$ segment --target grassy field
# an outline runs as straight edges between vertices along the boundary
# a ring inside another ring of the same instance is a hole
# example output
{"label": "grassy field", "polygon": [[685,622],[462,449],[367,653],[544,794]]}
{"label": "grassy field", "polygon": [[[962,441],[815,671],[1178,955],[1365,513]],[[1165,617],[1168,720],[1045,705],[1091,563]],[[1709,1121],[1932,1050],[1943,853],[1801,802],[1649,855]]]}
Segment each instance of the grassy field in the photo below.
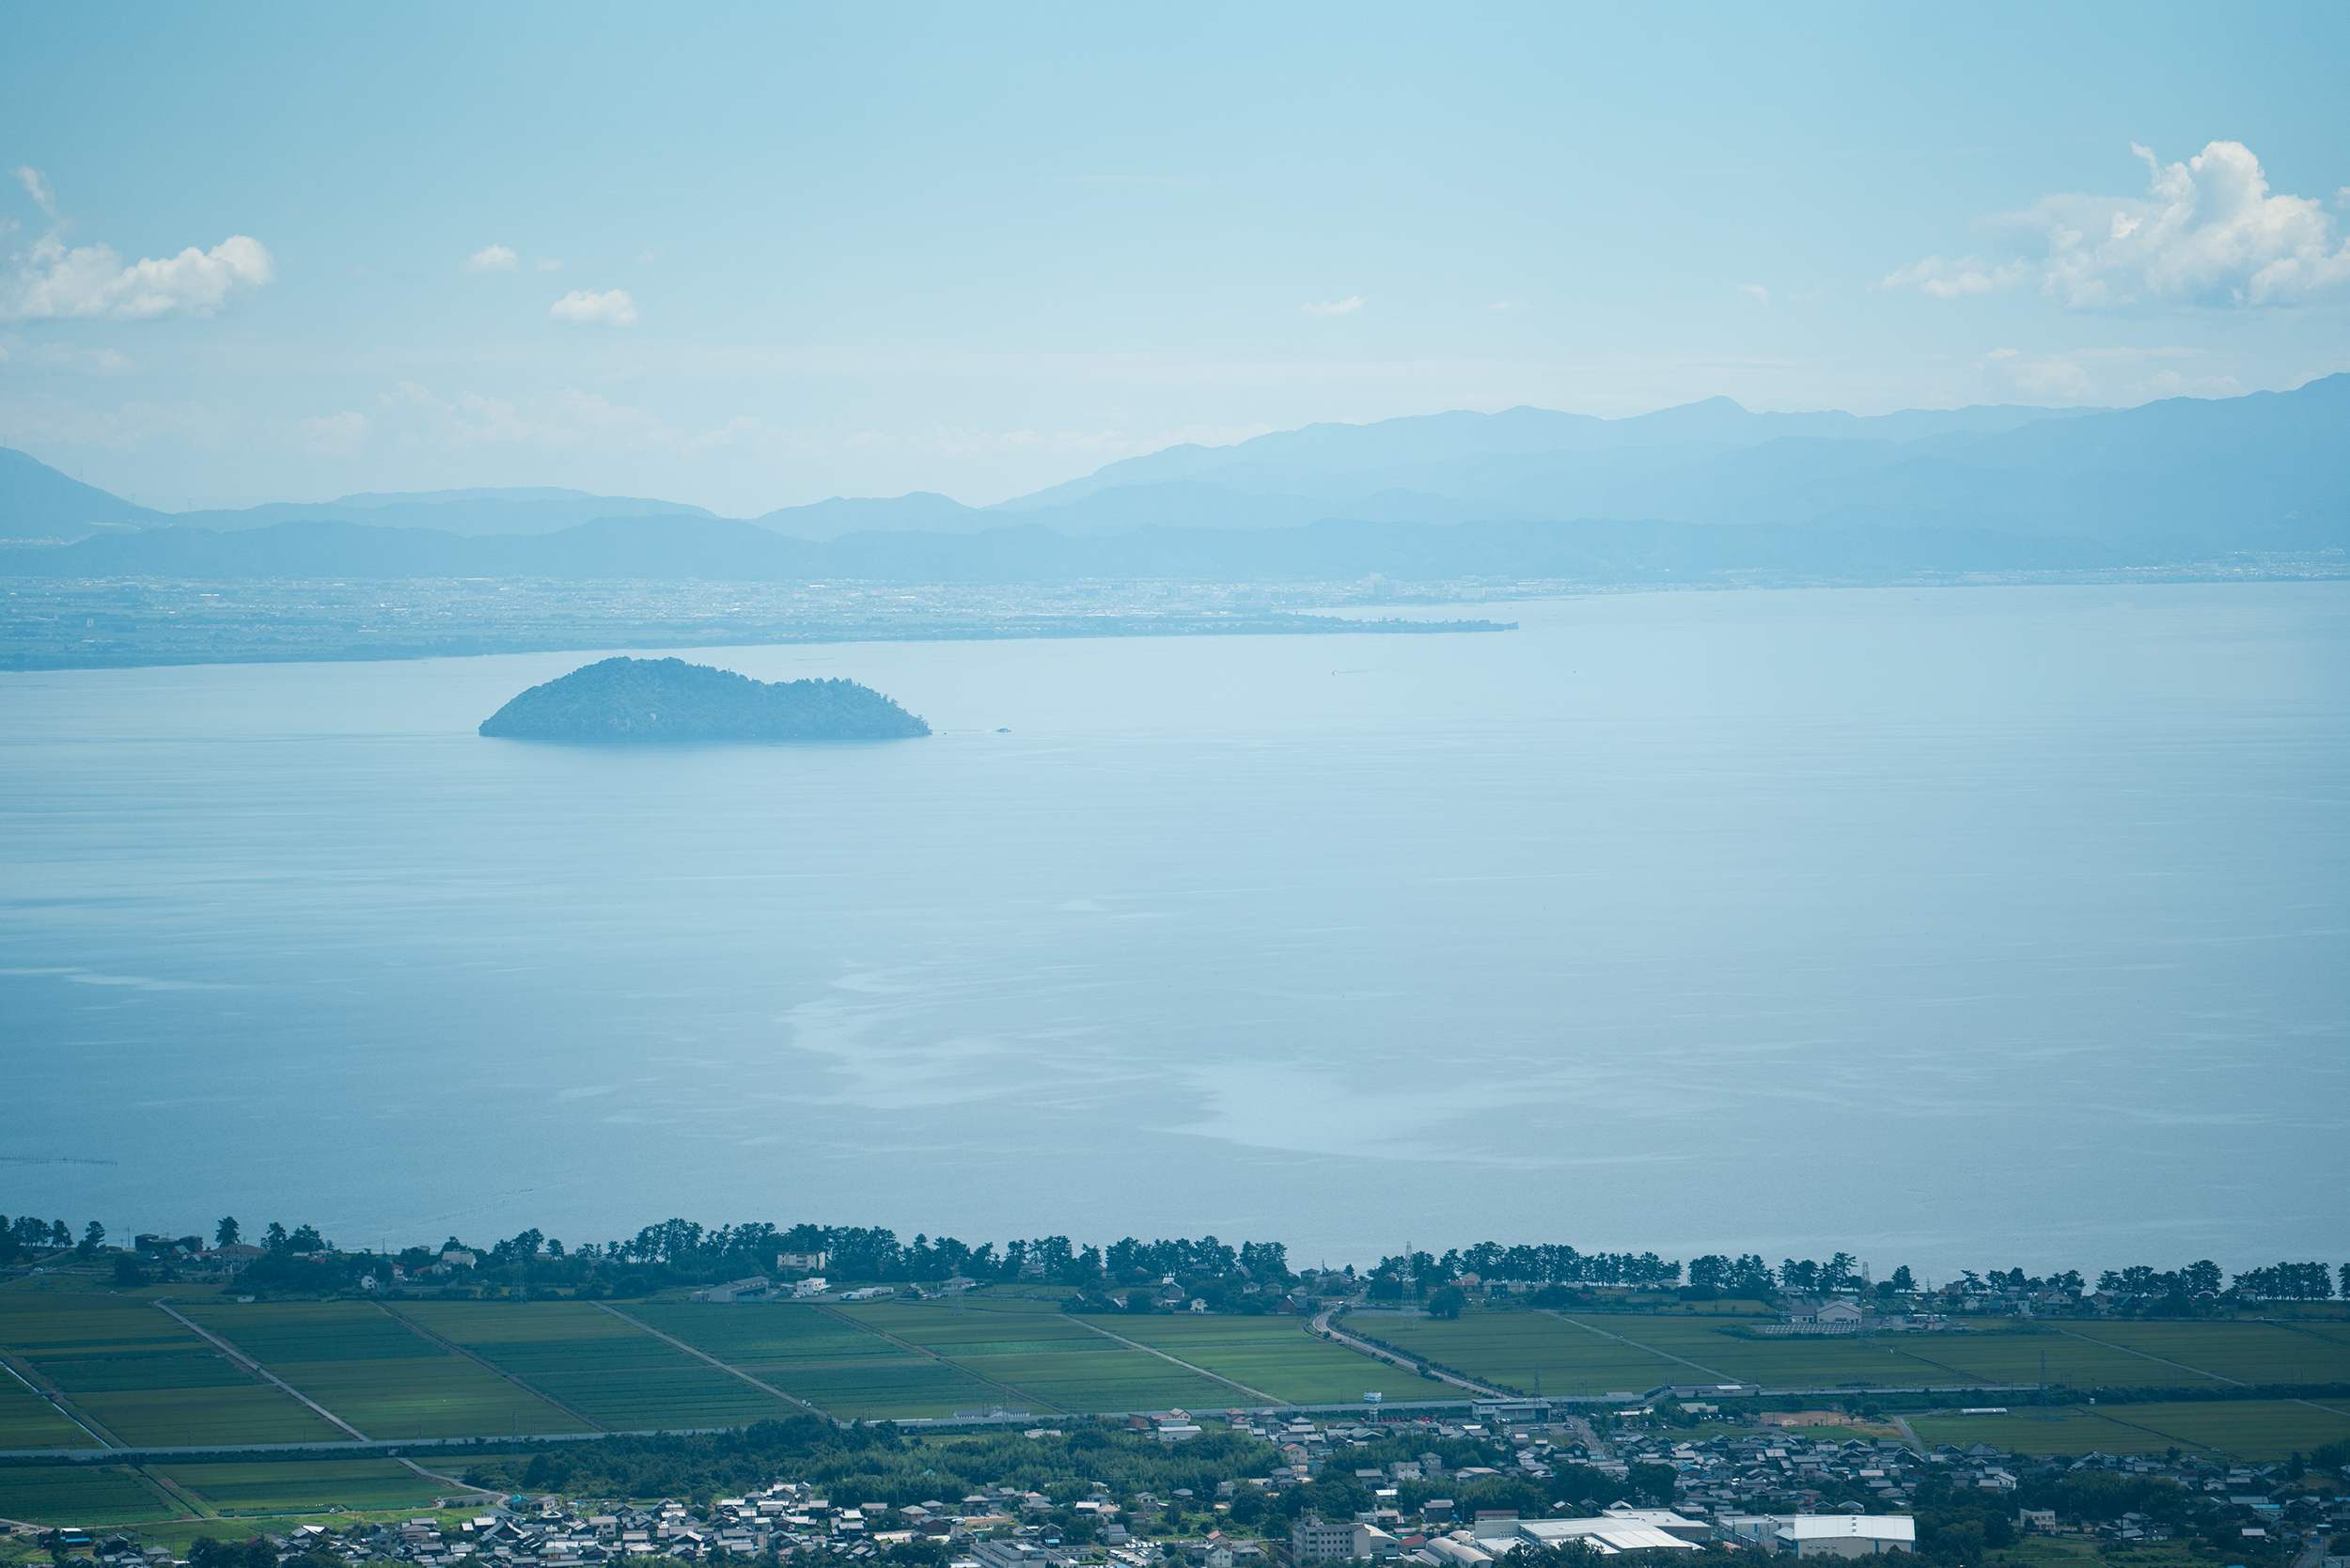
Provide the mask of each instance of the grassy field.
{"label": "grassy field", "polygon": [[590,1304],[556,1301],[535,1303],[401,1303],[399,1311],[612,1431],[731,1427],[801,1413],[798,1407],[737,1379]]}
{"label": "grassy field", "polygon": [[222,1515],[305,1513],[329,1509],[379,1510],[427,1507],[451,1490],[390,1459],[338,1459],[298,1463],[187,1463],[149,1466],[149,1472],[171,1482]]}
{"label": "grassy field", "polygon": [[[1549,1313],[1471,1314],[1452,1322],[1420,1318],[1352,1317],[1339,1325],[1441,1363],[1459,1372],[1532,1394],[1538,1386],[1544,1394],[1575,1395],[1643,1390],[1668,1381],[1705,1381],[1707,1375],[1644,1350],[1590,1332]],[[1719,1339],[1701,1325],[1697,1331]],[[1386,1388],[1390,1397],[1409,1397]]]}
{"label": "grassy field", "polygon": [[12,1373],[0,1373],[0,1449],[72,1448],[93,1448],[104,1446],[95,1437],[85,1431],[44,1398],[31,1390]]}
{"label": "grassy field", "polygon": [[[2325,1325],[2303,1328],[2251,1323],[2133,1324],[2081,1324],[2075,1332],[2150,1356],[2195,1367],[2217,1376],[2252,1385],[2350,1383],[2350,1342],[2339,1325]],[[2160,1386],[2186,1381],[2174,1369],[2136,1356],[2148,1371],[2137,1380],[2142,1385]]]}
{"label": "grassy field", "polygon": [[1133,1317],[1121,1315],[1089,1319],[1110,1332],[1163,1351],[1285,1402],[1302,1403],[1357,1402],[1367,1389],[1379,1389],[1397,1399],[1412,1396],[1390,1388],[1395,1373],[1358,1354],[1310,1337],[1302,1319],[1277,1316],[1249,1317],[1169,1315]]}
{"label": "grassy field", "polygon": [[530,1435],[587,1431],[585,1424],[484,1368],[431,1341],[371,1302],[216,1304],[183,1308],[189,1317],[236,1345],[307,1396],[374,1438]]}
{"label": "grassy field", "polygon": [[1931,1379],[1937,1384],[1973,1378],[1988,1383],[2040,1383],[2044,1358],[2048,1382],[2076,1388],[2197,1386],[2211,1380],[2072,1335],[2045,1332],[2028,1334],[1936,1334],[1906,1337],[1903,1348],[1913,1357],[1948,1369],[1954,1376]]}
{"label": "grassy field", "polygon": [[1049,1302],[1018,1300],[973,1300],[960,1316],[940,1303],[861,1305],[841,1309],[857,1322],[918,1345],[979,1378],[1018,1391],[1009,1398],[999,1391],[991,1398],[1007,1403],[1024,1398],[1039,1408],[1086,1412],[1163,1409],[1219,1409],[1251,1402],[1249,1396],[1223,1383],[1194,1373],[1152,1354],[1121,1346],[1064,1316]]}
{"label": "grassy field", "polygon": [[2060,1407],[2047,1413],[2061,1419],[2034,1419],[2018,1407],[2006,1416],[1911,1418],[1910,1426],[1925,1443],[1987,1444],[2028,1453],[2160,1452],[2173,1447],[2187,1450],[2210,1449],[2248,1460],[2277,1460],[2350,1435],[2350,1415],[2293,1401],[2217,1401],[2202,1402]]}
{"label": "grassy field", "polygon": [[812,1306],[777,1303],[736,1306],[684,1303],[650,1303],[622,1308],[629,1315],[841,1418],[870,1419],[942,1415],[1005,1403],[1005,1394],[954,1367],[925,1357],[854,1323]]}
{"label": "grassy field", "polygon": [[[1886,1335],[1870,1340],[1846,1337],[1749,1340],[1724,1334],[1701,1324],[1670,1318],[1626,1317],[1590,1318],[1590,1325],[1768,1388],[1835,1387],[1850,1384],[1949,1386],[1970,1382],[2037,1384],[2044,1353],[2049,1381],[2077,1387],[2175,1387],[2209,1381],[2200,1374],[2055,1331]],[[2219,1329],[2237,1325],[2207,1325],[2188,1328]]]}
{"label": "grassy field", "polygon": [[0,1468],[0,1517],[42,1525],[102,1528],[173,1517],[183,1511],[130,1466],[46,1466]]}
{"label": "grassy field", "polygon": [[25,1293],[0,1296],[0,1343],[62,1390],[75,1405],[128,1444],[262,1443],[340,1440],[346,1435],[280,1391],[245,1374],[212,1346],[143,1300],[87,1293]]}

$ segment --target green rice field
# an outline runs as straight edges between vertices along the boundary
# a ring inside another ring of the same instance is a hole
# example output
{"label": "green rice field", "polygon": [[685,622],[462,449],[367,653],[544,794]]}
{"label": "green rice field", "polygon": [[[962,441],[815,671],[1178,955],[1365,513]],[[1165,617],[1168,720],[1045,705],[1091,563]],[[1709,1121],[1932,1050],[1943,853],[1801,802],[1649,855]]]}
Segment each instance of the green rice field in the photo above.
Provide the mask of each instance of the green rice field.
{"label": "green rice field", "polygon": [[2131,1357],[2146,1369],[2135,1381],[2142,1385],[2161,1386],[2190,1382],[2173,1368],[2141,1358],[2147,1355],[2192,1366],[2216,1376],[2251,1385],[2350,1383],[2350,1336],[2338,1325],[2325,1324],[2292,1327],[2255,1323],[2152,1324],[2098,1324],[2078,1325],[2076,1333],[2143,1354]]}
{"label": "green rice field", "polygon": [[533,1435],[593,1429],[476,1363],[419,1335],[388,1311],[368,1301],[212,1304],[182,1308],[191,1319],[233,1343],[300,1391],[373,1438]]}
{"label": "green rice field", "polygon": [[624,1307],[628,1315],[841,1418],[870,1419],[946,1415],[1005,1402],[1004,1394],[959,1369],[923,1356],[814,1306],[776,1303],[735,1305],[655,1303]]}
{"label": "green rice field", "polygon": [[346,1435],[284,1393],[245,1374],[215,1348],[143,1299],[95,1294],[0,1295],[0,1346],[63,1391],[73,1405],[125,1444],[263,1443],[343,1440]]}
{"label": "green rice field", "polygon": [[740,1380],[590,1304],[556,1301],[535,1303],[400,1303],[399,1312],[508,1372],[609,1431],[727,1427],[802,1414],[798,1407]]}
{"label": "green rice field", "polygon": [[227,1463],[190,1463],[148,1466],[149,1473],[168,1481],[222,1515],[300,1513],[339,1508],[360,1512],[426,1507],[450,1491],[446,1484],[432,1482],[394,1460],[369,1458],[299,1462]]}
{"label": "green rice field", "polygon": [[2247,1460],[2274,1460],[2350,1435],[2350,1404],[2325,1409],[2292,1401],[2215,1401],[2206,1402],[2060,1407],[2045,1414],[2063,1419],[2039,1419],[2018,1408],[2004,1416],[1912,1418],[1909,1424],[1923,1442],[1966,1445],[1979,1442],[2028,1453],[2128,1453],[2208,1449]]}
{"label": "green rice field", "polygon": [[1251,1402],[1249,1396],[1228,1385],[1190,1372],[1158,1356],[1116,1343],[1061,1314],[1051,1303],[1017,1300],[974,1300],[960,1316],[943,1303],[858,1305],[840,1309],[854,1321],[918,1345],[979,1379],[1013,1391],[993,1393],[990,1403],[1026,1400],[1039,1409],[1096,1412],[1180,1408],[1212,1410]]}
{"label": "green rice field", "polygon": [[82,1429],[49,1401],[26,1387],[15,1374],[0,1373],[0,1449],[93,1448],[104,1446],[94,1436]]}
{"label": "green rice field", "polygon": [[78,1526],[96,1529],[169,1518],[185,1512],[133,1469],[115,1466],[46,1466],[0,1468],[0,1517],[41,1525]]}
{"label": "green rice field", "polygon": [[[1087,1320],[1120,1336],[1152,1347],[1267,1394],[1277,1403],[1324,1403],[1357,1402],[1366,1390],[1377,1389],[1397,1400],[1413,1396],[1394,1388],[1394,1372],[1356,1353],[1311,1337],[1299,1317],[1120,1316]],[[1445,1397],[1445,1391],[1429,1388],[1426,1397]]]}
{"label": "green rice field", "polygon": [[[1838,1387],[1851,1384],[1950,1386],[1972,1382],[2038,1383],[2041,1355],[2046,1355],[2048,1379],[2075,1387],[2176,1387],[2209,1381],[2198,1374],[2060,1332],[1894,1334],[1869,1339],[1844,1337],[1749,1340],[1728,1335],[1697,1321],[1627,1316],[1574,1320],[1768,1388]],[[2189,1332],[2229,1329],[2234,1325],[2189,1325]],[[1691,1381],[1700,1375],[1692,1371],[1670,1381]]]}
{"label": "green rice field", "polygon": [[[1530,1394],[1599,1395],[1613,1391],[1641,1391],[1668,1381],[1704,1381],[1708,1375],[1642,1349],[1591,1332],[1546,1312],[1474,1313],[1451,1322],[1424,1318],[1361,1316],[1342,1320],[1339,1325],[1475,1377]],[[1698,1330],[1718,1340],[1708,1328]]]}

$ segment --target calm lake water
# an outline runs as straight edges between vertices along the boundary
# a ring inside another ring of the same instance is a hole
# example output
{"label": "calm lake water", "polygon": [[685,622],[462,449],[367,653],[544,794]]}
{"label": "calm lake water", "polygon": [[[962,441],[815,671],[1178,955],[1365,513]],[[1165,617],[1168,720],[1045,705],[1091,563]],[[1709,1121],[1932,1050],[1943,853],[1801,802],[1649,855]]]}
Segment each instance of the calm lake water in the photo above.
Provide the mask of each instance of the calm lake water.
{"label": "calm lake water", "polygon": [[669,1216],[887,1225],[906,1234],[1283,1237],[1307,1262],[1499,1238],[1621,1249],[1861,1255],[1882,1272],[2342,1258],[2350,946],[2350,584],[1637,594],[1467,609],[1523,621],[1513,634],[755,648],[694,655],[764,679],[853,676],[931,719],[934,739],[876,745],[627,752],[482,740],[473,726],[518,691],[598,655],[0,675],[0,1009],[9,1104],[0,1207],[139,1231],[311,1221],[346,1245],[546,1231],[577,1244]]}

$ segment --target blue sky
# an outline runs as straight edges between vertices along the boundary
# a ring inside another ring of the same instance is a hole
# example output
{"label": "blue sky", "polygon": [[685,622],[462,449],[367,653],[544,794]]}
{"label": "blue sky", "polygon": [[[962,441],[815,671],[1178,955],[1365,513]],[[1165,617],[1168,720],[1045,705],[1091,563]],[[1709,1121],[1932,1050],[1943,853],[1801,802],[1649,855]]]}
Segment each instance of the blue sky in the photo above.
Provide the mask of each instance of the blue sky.
{"label": "blue sky", "polygon": [[935,490],[984,504],[1177,440],[1224,441],[1310,421],[1528,404],[1618,416],[1725,393],[1755,408],[1880,410],[1982,401],[2122,403],[2289,386],[2350,366],[2350,119],[2338,72],[2350,40],[2344,7],[1676,8],[1454,7],[14,7],[0,71],[0,442],[166,510],[389,490],[539,483],[694,501],[737,516],[830,495]]}

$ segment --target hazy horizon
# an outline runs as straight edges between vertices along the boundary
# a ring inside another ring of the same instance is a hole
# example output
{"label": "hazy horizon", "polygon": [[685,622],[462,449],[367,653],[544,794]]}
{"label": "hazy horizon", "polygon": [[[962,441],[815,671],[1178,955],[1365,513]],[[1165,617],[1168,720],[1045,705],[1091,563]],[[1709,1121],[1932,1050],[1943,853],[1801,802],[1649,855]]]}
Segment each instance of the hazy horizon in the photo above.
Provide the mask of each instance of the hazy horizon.
{"label": "hazy horizon", "polygon": [[1613,416],[1729,395],[1753,409],[1883,411],[2001,402],[2113,406],[2291,386],[2350,366],[2340,191],[2349,182],[2326,63],[2350,46],[2339,8],[2286,7],[2263,29],[2193,28],[2192,65],[2162,10],[1992,11],[1966,28],[1834,7],[1786,19],[1717,8],[1681,20],[1501,7],[1463,26],[1401,11],[1197,9],[1167,19],[1041,7],[1017,18],[716,8],[633,33],[619,10],[409,11],[401,19],[267,5],[228,19],[157,14],[128,37],[68,11],[20,14],[0,95],[0,441],[147,506],[173,510],[353,493],[541,484],[689,502],[729,516],[839,496],[932,491],[983,504],[1045,488],[1127,455],[1323,422],[1528,405]]}

